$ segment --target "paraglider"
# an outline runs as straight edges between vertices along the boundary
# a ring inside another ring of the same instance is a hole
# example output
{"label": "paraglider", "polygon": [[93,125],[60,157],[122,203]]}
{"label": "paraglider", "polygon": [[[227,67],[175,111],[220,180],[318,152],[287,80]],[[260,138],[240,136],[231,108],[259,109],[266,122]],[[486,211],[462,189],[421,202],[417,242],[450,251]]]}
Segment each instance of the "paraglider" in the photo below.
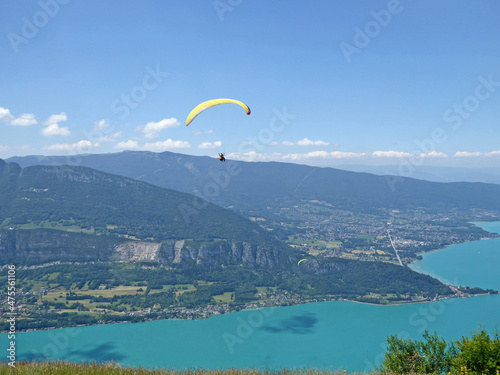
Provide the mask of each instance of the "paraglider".
{"label": "paraglider", "polygon": [[300,261],[296,264],[299,266],[301,262],[307,261],[308,260],[304,258],[305,259],[298,260]]}
{"label": "paraglider", "polygon": [[[251,112],[249,107],[244,103],[240,101],[232,99],[223,98],[219,99],[214,99],[203,102],[196,106],[189,114],[186,119],[186,127],[202,112],[212,107],[222,104],[236,104],[242,107],[249,116]],[[224,152],[218,154],[221,162],[225,162]]]}
{"label": "paraglider", "polygon": [[247,115],[250,115],[251,111],[247,105],[240,101],[232,99],[227,99],[224,98],[220,99],[214,99],[206,101],[196,106],[189,114],[186,120],[186,126],[188,126],[194,119],[196,117],[202,112],[212,107],[222,104],[229,104],[231,103],[240,105],[246,111]]}

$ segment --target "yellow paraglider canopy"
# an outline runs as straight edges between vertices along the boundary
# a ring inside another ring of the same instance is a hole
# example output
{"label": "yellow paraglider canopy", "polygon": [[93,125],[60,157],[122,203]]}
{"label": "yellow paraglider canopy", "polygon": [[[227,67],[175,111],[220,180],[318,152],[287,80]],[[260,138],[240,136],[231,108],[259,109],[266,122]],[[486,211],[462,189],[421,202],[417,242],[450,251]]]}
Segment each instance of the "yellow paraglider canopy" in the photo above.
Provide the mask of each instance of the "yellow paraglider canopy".
{"label": "yellow paraglider canopy", "polygon": [[232,99],[227,99],[224,98],[220,99],[215,99],[206,101],[196,106],[189,114],[186,120],[186,126],[188,126],[194,119],[196,117],[202,112],[214,106],[222,104],[231,104],[229,103],[237,104],[244,108],[247,114],[250,115],[251,111],[247,105],[240,101]]}
{"label": "yellow paraglider canopy", "polygon": [[300,265],[301,262],[307,261],[307,259],[303,258],[305,259],[301,259],[297,264],[298,265]]}

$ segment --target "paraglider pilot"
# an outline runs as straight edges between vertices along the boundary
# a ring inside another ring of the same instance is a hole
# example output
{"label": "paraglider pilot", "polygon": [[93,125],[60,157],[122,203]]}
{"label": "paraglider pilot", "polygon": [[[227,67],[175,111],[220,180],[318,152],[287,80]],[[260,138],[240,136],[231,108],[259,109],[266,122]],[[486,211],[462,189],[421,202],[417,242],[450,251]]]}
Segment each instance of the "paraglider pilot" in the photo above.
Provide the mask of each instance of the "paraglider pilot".
{"label": "paraglider pilot", "polygon": [[219,153],[219,157],[221,162],[225,162],[225,158],[223,153]]}

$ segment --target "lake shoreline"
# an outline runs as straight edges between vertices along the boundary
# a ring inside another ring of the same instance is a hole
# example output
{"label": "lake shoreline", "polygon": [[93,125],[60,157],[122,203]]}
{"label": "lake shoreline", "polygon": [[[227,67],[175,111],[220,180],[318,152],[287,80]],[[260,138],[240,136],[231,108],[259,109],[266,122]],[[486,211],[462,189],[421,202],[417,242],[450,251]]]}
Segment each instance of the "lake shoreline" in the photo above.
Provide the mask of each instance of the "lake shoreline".
{"label": "lake shoreline", "polygon": [[[301,303],[276,306],[258,307],[251,307],[244,309],[202,317],[189,319],[176,318],[158,319],[146,319],[148,320],[134,322],[130,321],[122,321],[105,323],[81,325],[77,325],[65,327],[48,327],[39,329],[17,330],[16,333],[22,333],[48,331],[76,328],[98,326],[104,326],[124,324],[131,324],[144,323],[156,321],[200,321],[209,319],[217,316],[234,314],[240,312],[259,311],[259,310],[298,306],[305,305],[310,305],[318,303],[331,302],[347,302],[370,306],[385,307],[393,307],[432,303],[436,303],[445,300],[452,300],[465,299],[496,294],[500,293],[500,291],[496,291],[499,293],[481,293],[461,296],[455,295],[451,297],[443,296],[437,300],[426,300],[381,304],[344,299],[337,299],[317,301],[309,301]],[[2,332],[0,335],[5,335],[9,332]]]}
{"label": "lake shoreline", "polygon": [[[438,302],[445,299],[459,299],[496,294],[494,293],[482,293],[466,295],[460,295],[455,291],[453,296],[441,295],[436,299],[415,300],[384,303],[365,302],[356,300],[351,300],[340,298],[336,298],[321,300],[313,300],[295,301],[295,303],[286,303],[282,305],[268,306],[255,306],[255,302],[245,308],[235,309],[231,311],[224,311],[220,313],[212,313],[208,311],[204,311],[205,316],[200,317],[182,318],[145,319],[137,322],[129,321],[115,321],[96,324],[91,324],[62,327],[48,327],[39,329],[17,330],[20,333],[46,331],[60,329],[106,325],[129,323],[135,323],[155,321],[184,321],[205,320],[220,315],[224,315],[244,311],[267,309],[278,307],[296,306],[321,302],[353,302],[358,304],[374,306],[399,306]],[[485,239],[479,240],[467,241],[457,244],[453,244],[437,249],[420,253],[418,254],[429,254],[445,250],[452,246],[460,245],[466,243],[484,241]],[[433,275],[430,275],[450,287],[460,287],[446,282]],[[417,259],[405,265],[411,269],[410,265],[423,261]],[[486,230],[480,226],[480,222],[470,222],[486,231]],[[427,274],[413,269],[411,270],[423,274]],[[497,232],[487,231],[493,234],[498,234]],[[495,239],[500,237],[493,237],[488,239]],[[0,334],[6,334],[7,331]],[[157,316],[158,311],[155,315]]]}

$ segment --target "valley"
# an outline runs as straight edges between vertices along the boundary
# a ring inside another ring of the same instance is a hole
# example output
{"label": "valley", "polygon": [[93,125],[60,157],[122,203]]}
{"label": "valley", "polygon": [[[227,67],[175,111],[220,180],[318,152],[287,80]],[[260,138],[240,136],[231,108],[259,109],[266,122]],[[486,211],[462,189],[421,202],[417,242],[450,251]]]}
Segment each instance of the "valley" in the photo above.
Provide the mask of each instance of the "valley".
{"label": "valley", "polygon": [[[0,161],[0,267],[15,264],[17,272],[18,330],[26,330],[121,322],[133,322],[157,319],[196,319],[243,309],[290,305],[319,301],[346,300],[379,304],[413,303],[496,292],[479,288],[461,288],[445,285],[432,277],[415,272],[404,266],[418,258],[418,253],[438,249],[452,244],[499,236],[474,226],[471,221],[497,220],[500,216],[496,203],[486,208],[485,202],[500,191],[500,186],[491,185],[445,186],[430,184],[430,192],[446,191],[467,197],[458,205],[433,200],[431,193],[406,200],[394,193],[386,194],[382,184],[376,194],[360,189],[347,200],[345,193],[353,182],[370,176],[326,170],[306,169],[302,166],[251,163],[241,164],[241,174],[232,176],[224,191],[207,202],[189,193],[197,191],[196,184],[207,183],[202,174],[181,174],[188,189],[180,191],[81,166],[24,166]],[[255,175],[273,179],[269,166],[288,177],[272,183],[272,191],[258,191],[264,181],[255,180]],[[332,176],[319,177],[323,183],[315,188],[305,183],[307,179],[327,172],[336,175],[330,190],[324,187]],[[157,177],[171,176],[176,167],[168,153],[154,155],[169,160]],[[189,157],[191,167],[201,171],[207,159]],[[117,155],[102,155],[100,164],[106,166]],[[138,160],[151,154],[133,154]],[[399,264],[394,248],[398,250],[403,266]],[[481,199],[469,195],[481,191]],[[209,168],[208,177],[218,173]],[[470,207],[476,200],[478,208]],[[128,152],[119,157],[131,157]],[[7,329],[4,318],[0,323]]]}

